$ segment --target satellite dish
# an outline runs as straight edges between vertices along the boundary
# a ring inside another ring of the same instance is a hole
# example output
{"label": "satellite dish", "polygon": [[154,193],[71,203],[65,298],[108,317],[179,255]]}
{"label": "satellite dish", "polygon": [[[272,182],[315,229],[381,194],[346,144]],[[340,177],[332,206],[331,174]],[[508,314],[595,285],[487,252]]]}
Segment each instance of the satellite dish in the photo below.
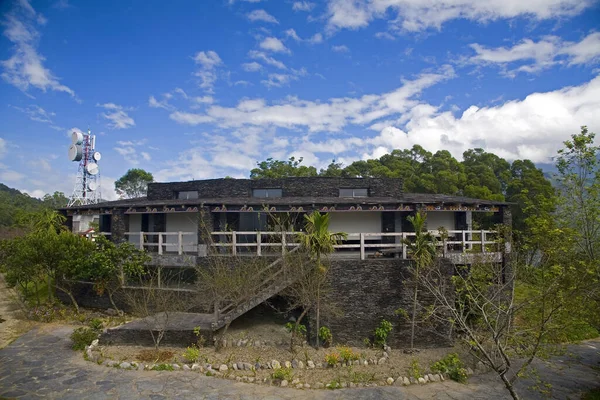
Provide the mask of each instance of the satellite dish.
{"label": "satellite dish", "polygon": [[99,152],[94,152],[93,157],[93,158],[95,161],[99,161],[101,158],[101,153]]}
{"label": "satellite dish", "polygon": [[99,170],[98,165],[94,163],[90,163],[92,164],[88,164],[86,167],[87,172],[91,175],[95,175],[98,174]]}
{"label": "satellite dish", "polygon": [[73,132],[71,136],[73,144],[80,145],[83,143],[83,134],[80,132]]}
{"label": "satellite dish", "polygon": [[95,191],[97,189],[97,185],[96,182],[89,182],[88,185],[88,189],[91,191]]}
{"label": "satellite dish", "polygon": [[68,156],[71,161],[80,161],[82,158],[83,153],[81,145],[73,144],[69,147],[68,154]]}

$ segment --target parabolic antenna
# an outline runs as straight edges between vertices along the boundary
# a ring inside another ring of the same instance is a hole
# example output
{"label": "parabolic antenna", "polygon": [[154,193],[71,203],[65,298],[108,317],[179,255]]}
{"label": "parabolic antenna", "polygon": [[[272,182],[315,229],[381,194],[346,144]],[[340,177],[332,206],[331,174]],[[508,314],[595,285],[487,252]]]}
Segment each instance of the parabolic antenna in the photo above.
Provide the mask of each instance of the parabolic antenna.
{"label": "parabolic antenna", "polygon": [[94,152],[93,154],[93,158],[95,161],[99,161],[101,158],[101,153],[99,152]]}
{"label": "parabolic antenna", "polygon": [[83,151],[81,146],[76,144],[72,144],[69,148],[68,152],[68,156],[71,161],[79,161],[82,159],[82,155]]}
{"label": "parabolic antenna", "polygon": [[91,175],[96,175],[99,171],[98,165],[94,163],[90,163],[92,164],[88,164],[86,167],[87,172]]}
{"label": "parabolic antenna", "polygon": [[95,191],[97,189],[97,185],[96,182],[89,182],[87,186],[90,191]]}
{"label": "parabolic antenna", "polygon": [[72,143],[74,144],[81,145],[83,141],[83,134],[80,132],[73,132],[72,135]]}

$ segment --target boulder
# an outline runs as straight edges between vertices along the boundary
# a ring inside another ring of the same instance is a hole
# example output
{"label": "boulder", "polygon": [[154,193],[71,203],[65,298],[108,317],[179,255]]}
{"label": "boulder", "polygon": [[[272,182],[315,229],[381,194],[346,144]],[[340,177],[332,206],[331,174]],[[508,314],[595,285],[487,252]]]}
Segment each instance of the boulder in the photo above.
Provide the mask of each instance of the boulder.
{"label": "boulder", "polygon": [[394,379],[390,377],[389,376],[386,380],[386,382],[388,385],[392,385],[394,383]]}

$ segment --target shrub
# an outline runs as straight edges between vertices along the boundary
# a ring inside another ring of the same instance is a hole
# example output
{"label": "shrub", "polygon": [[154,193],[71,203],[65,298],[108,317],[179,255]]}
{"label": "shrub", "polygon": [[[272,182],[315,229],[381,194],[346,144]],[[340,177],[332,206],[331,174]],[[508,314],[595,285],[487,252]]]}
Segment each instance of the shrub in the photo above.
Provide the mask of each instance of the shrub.
{"label": "shrub", "polygon": [[296,329],[296,324],[292,322],[289,322],[285,324],[285,328],[291,333],[295,333],[297,335],[306,335],[307,330],[305,325],[301,324],[299,324]]}
{"label": "shrub", "polygon": [[174,371],[174,367],[170,364],[158,364],[153,367],[152,370],[157,371]]}
{"label": "shrub", "polygon": [[455,353],[451,353],[446,356],[440,360],[431,365],[431,370],[434,372],[438,372],[443,374],[447,374],[453,380],[464,384],[467,380],[467,372],[458,356],[459,355]]}
{"label": "shrub", "polygon": [[198,326],[194,328],[194,333],[197,338],[197,339],[196,343],[197,347],[202,347],[204,346],[206,342],[206,338],[201,334],[201,328]]}
{"label": "shrub", "polygon": [[339,354],[341,358],[344,363],[351,361],[358,360],[359,356],[353,352],[351,348],[345,347],[340,347],[339,349],[338,347]]}
{"label": "shrub", "polygon": [[387,320],[383,319],[375,330],[374,337],[374,345],[380,347],[386,344],[388,335],[392,331],[393,327],[391,323]]}
{"label": "shrub", "polygon": [[325,356],[325,360],[328,365],[333,367],[334,366],[338,364],[340,360],[340,356],[338,353],[334,352],[330,353]]}
{"label": "shrub", "polygon": [[65,308],[60,305],[56,304],[48,304],[46,305],[34,306],[29,309],[27,313],[27,318],[31,320],[42,322],[51,322],[57,319],[65,319],[73,314],[70,310]]}
{"label": "shrub", "polygon": [[92,341],[98,338],[99,334],[97,330],[92,329],[88,327],[81,327],[74,330],[70,337],[73,342],[72,346],[73,350],[84,350],[86,346],[90,345]]}
{"label": "shrub", "polygon": [[423,376],[423,372],[420,367],[418,361],[415,359],[413,359],[409,368],[408,369],[408,375],[413,378],[417,379]]}
{"label": "shrub", "polygon": [[103,323],[101,319],[97,318],[93,318],[88,324],[90,328],[97,331],[101,331],[103,328]]}
{"label": "shrub", "polygon": [[272,378],[274,379],[291,381],[293,377],[293,373],[291,368],[279,368],[272,373]]}
{"label": "shrub", "polygon": [[198,347],[194,345],[191,346],[186,348],[186,349],[183,354],[183,357],[190,362],[194,363],[198,361],[200,357],[200,351]]}
{"label": "shrub", "polygon": [[332,335],[331,331],[328,327],[324,326],[322,326],[319,330],[318,336],[325,346],[331,346],[332,342]]}

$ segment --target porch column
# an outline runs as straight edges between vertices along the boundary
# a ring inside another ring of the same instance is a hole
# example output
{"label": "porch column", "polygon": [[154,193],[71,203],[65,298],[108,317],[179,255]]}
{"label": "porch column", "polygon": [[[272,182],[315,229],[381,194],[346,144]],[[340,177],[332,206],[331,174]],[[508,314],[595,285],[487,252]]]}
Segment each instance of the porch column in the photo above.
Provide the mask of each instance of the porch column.
{"label": "porch column", "polygon": [[127,231],[127,223],[126,216],[123,209],[113,209],[111,216],[111,240],[115,243],[121,243],[126,241],[127,239],[125,235]]}

